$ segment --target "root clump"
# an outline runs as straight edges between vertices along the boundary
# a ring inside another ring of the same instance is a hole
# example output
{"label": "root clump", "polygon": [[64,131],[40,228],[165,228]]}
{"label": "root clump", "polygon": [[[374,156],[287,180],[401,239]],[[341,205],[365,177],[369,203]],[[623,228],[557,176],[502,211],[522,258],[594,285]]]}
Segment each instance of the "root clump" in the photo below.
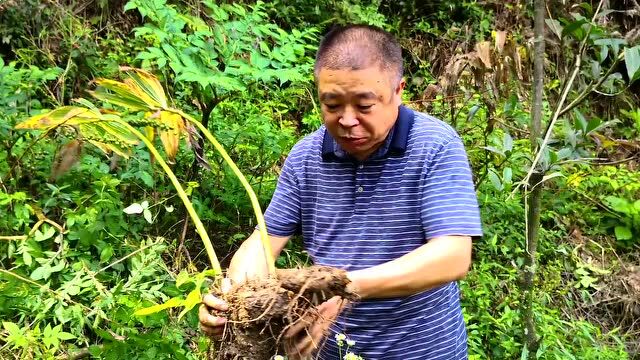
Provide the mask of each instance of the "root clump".
{"label": "root clump", "polygon": [[211,358],[219,360],[238,360],[242,359],[261,360],[269,360],[276,354],[284,354],[284,334],[289,327],[314,312],[315,306],[335,296],[350,300],[358,299],[347,287],[349,281],[345,271],[327,266],[312,266],[307,268],[279,270],[276,278],[250,280],[234,287],[226,294],[216,294],[229,304],[229,310],[224,313],[213,312],[217,316],[225,316],[228,320],[222,340],[215,344],[216,354]]}

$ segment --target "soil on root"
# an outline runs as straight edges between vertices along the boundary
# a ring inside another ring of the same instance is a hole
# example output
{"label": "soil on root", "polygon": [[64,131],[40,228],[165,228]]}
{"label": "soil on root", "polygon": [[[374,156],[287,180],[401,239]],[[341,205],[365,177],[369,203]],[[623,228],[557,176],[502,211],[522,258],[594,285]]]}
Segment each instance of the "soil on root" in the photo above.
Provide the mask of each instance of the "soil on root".
{"label": "soil on root", "polygon": [[228,319],[222,340],[215,343],[215,354],[210,358],[220,360],[237,360],[241,359],[262,360],[269,360],[276,354],[283,354],[283,335],[289,327],[314,310],[317,305],[335,296],[339,296],[350,300],[356,300],[356,296],[347,289],[349,281],[344,270],[323,266],[312,266],[307,268],[297,269],[278,270],[276,278],[252,280],[234,287],[226,294],[216,294],[229,304],[229,310],[224,313],[212,313],[217,316],[224,316]]}

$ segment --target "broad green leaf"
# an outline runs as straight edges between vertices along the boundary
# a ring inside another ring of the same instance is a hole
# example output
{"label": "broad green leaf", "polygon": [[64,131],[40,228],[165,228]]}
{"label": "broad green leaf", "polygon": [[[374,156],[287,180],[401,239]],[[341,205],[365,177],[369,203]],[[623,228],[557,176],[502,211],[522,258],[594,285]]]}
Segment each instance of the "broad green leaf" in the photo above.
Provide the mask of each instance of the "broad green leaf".
{"label": "broad green leaf", "polygon": [[23,261],[25,265],[30,266],[32,263],[32,257],[29,252],[25,250],[22,255],[23,255]]}
{"label": "broad green leaf", "polygon": [[508,152],[512,150],[513,148],[513,139],[510,135],[510,134],[505,132],[503,140],[503,151]]}
{"label": "broad green leaf", "polygon": [[30,278],[34,280],[38,280],[45,279],[49,277],[51,273],[50,268],[48,265],[44,265],[37,268],[31,273]]}
{"label": "broad green leaf", "polygon": [[601,119],[595,117],[589,121],[586,128],[586,132],[584,133],[588,134],[599,127],[601,123]]}
{"label": "broad green leaf", "polygon": [[630,80],[630,83],[640,78],[640,45],[630,48],[626,48],[624,51],[624,55],[627,73]]}
{"label": "broad green leaf", "polygon": [[614,230],[615,230],[615,235],[617,239],[621,241],[633,239],[633,235],[629,227],[623,226],[616,226]]}
{"label": "broad green leaf", "polygon": [[576,125],[585,135],[587,132],[587,127],[588,123],[586,119],[582,113],[578,110],[574,108],[574,113],[576,116]]}
{"label": "broad green leaf", "polygon": [[9,333],[9,334],[14,336],[23,334],[22,333],[22,331],[18,325],[12,322],[3,322],[3,326]]}
{"label": "broad green leaf", "polygon": [[164,310],[170,308],[181,306],[185,301],[177,297],[169,299],[166,303],[155,305],[145,308],[137,310],[134,314],[136,316],[144,316],[156,313]]}
{"label": "broad green leaf", "polygon": [[63,340],[69,340],[74,339],[77,337],[72,334],[67,332],[59,332],[57,335],[58,339]]}
{"label": "broad green leaf", "polygon": [[582,27],[589,22],[585,19],[580,19],[570,23],[566,25],[562,31],[562,37],[567,37],[565,36],[571,35],[575,36],[577,40],[582,40],[586,33]]}
{"label": "broad green leaf", "polygon": [[147,187],[151,188],[154,186],[154,182],[153,177],[146,171],[142,170],[136,173],[136,177],[140,179]]}
{"label": "broad green leaf", "polygon": [[113,247],[110,245],[106,245],[102,250],[100,254],[100,262],[104,262],[102,263],[109,261],[113,255]]}
{"label": "broad green leaf", "polygon": [[503,169],[503,182],[506,183],[511,183],[512,179],[512,169],[509,167],[507,167]]}
{"label": "broad green leaf", "polygon": [[496,190],[500,191],[503,190],[503,185],[499,177],[495,172],[493,169],[489,171],[488,175],[489,179]]}
{"label": "broad green leaf", "polygon": [[40,242],[38,241],[43,241],[48,239],[52,237],[55,233],[55,229],[51,226],[50,226],[48,227],[47,227],[44,233],[43,233],[38,230],[34,233],[34,240]]}

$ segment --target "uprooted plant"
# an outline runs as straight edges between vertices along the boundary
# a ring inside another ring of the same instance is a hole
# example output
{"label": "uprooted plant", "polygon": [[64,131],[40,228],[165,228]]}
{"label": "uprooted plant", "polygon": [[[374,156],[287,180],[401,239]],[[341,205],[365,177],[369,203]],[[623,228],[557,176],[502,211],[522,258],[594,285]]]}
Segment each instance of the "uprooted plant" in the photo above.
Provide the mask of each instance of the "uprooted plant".
{"label": "uprooted plant", "polygon": [[[256,217],[265,258],[271,275],[265,279],[256,279],[236,286],[226,294],[213,289],[230,304],[230,311],[225,316],[229,318],[225,336],[216,356],[220,359],[268,359],[282,349],[282,335],[291,326],[314,311],[316,305],[334,296],[352,299],[356,297],[346,289],[349,282],[344,271],[329,267],[318,266],[296,271],[276,272],[271,249],[262,212],[256,196],[249,183],[222,146],[201,122],[179,109],[171,107],[160,82],[150,72],[123,66],[122,71],[126,78],[122,81],[103,79],[96,80],[97,87],[90,95],[117,108],[124,108],[123,112],[98,107],[86,99],[75,99],[77,105],[60,107],[46,113],[34,116],[16,126],[17,129],[39,130],[44,131],[41,138],[61,130],[73,138],[66,146],[74,149],[73,154],[81,152],[83,145],[88,142],[106,153],[128,158],[132,152],[132,148],[141,141],[169,178],[186,209],[206,250],[212,270],[204,272],[193,281],[197,286],[185,299],[174,298],[164,303],[137,311],[135,315],[144,315],[175,307],[184,307],[180,317],[199,303],[202,296],[200,288],[205,276],[212,275],[219,278],[223,272],[208,234],[180,182],[153,143],[157,133],[164,148],[166,157],[171,160],[175,159],[181,138],[186,136],[198,160],[203,166],[208,167],[200,145],[201,133],[212,144],[241,182],[248,194]],[[56,172],[60,173],[69,169],[79,157],[73,156],[68,159],[59,156]],[[143,127],[142,131],[135,127]]]}

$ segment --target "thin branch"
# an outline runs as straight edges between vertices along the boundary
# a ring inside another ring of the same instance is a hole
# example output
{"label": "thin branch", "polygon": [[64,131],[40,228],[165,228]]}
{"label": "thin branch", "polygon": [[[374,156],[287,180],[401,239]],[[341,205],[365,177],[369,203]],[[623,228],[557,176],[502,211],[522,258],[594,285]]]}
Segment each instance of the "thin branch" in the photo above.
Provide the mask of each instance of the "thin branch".
{"label": "thin branch", "polygon": [[[592,25],[587,32],[581,44],[578,54],[577,53],[573,72],[570,77],[565,86],[560,99],[553,116],[548,126],[542,143],[539,148],[529,171],[521,183],[516,186],[512,192],[511,197],[515,195],[519,190],[521,184],[528,184],[531,177],[540,161],[543,153],[550,140],[554,126],[560,116],[561,111],[577,75],[581,69],[582,57],[586,48],[586,43],[593,27]],[[593,23],[603,5],[604,0],[600,0],[591,22]]]}
{"label": "thin branch", "polygon": [[114,266],[119,263],[120,263],[133,256],[142,251],[143,251],[160,243],[164,240],[162,239],[157,241],[146,246],[142,247],[123,257],[119,259],[100,269],[94,273],[96,275]]}

